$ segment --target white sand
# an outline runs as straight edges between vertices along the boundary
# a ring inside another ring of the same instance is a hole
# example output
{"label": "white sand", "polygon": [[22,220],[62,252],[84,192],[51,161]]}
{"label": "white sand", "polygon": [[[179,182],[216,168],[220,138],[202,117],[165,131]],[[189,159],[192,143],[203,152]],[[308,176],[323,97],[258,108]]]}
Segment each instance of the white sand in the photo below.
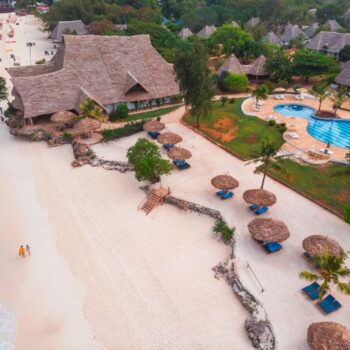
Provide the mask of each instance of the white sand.
{"label": "white sand", "polygon": [[[11,137],[5,127],[0,126],[1,211],[0,258],[0,302],[17,317],[16,349],[73,349],[252,349],[243,327],[246,313],[225,283],[214,279],[211,268],[229,255],[228,248],[214,240],[211,232],[212,220],[179,210],[168,205],[155,209],[148,217],[137,209],[144,197],[132,173],[121,174],[87,166],[77,169],[71,169],[72,152],[70,146],[49,148],[44,144],[22,142]],[[172,123],[169,129],[180,133],[184,138],[183,145],[192,151],[191,169],[184,172],[177,171],[162,180],[165,185],[170,186],[174,195],[221,210],[229,222],[237,227],[238,253],[241,277],[249,287],[264,303],[277,334],[280,349],[306,349],[306,328],[312,321],[335,320],[348,326],[348,301],[335,290],[334,295],[344,304],[343,308],[334,314],[326,317],[300,293],[300,288],[307,283],[298,279],[298,272],[310,267],[301,257],[301,240],[311,233],[327,233],[338,240],[345,248],[349,248],[349,226],[333,215],[281,185],[268,178],[266,187],[277,194],[278,202],[271,210],[272,216],[285,220],[292,233],[282,252],[267,256],[248,235],[246,225],[253,218],[240,196],[245,189],[257,187],[262,177],[253,175],[251,168],[176,122],[181,111],[171,113],[166,119]],[[216,198],[210,184],[211,176],[229,172],[240,180],[240,185],[233,200],[222,202]],[[145,132],[119,141],[95,146],[95,151],[109,159],[125,160],[125,150]],[[28,49],[24,42],[36,36],[40,42],[32,52],[35,57],[42,58],[42,48],[51,45],[32,23],[27,28],[28,39],[17,30],[19,40],[17,49],[22,61]],[[17,250],[20,243],[30,243],[33,251],[32,257],[24,259],[17,258]],[[261,295],[258,286],[245,267],[248,260],[266,289]]]}

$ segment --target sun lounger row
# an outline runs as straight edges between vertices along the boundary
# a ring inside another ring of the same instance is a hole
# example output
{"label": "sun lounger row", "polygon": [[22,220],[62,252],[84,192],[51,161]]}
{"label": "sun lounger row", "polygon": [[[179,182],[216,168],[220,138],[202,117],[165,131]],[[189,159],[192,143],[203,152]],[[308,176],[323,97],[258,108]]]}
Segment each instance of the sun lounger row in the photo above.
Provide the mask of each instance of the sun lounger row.
{"label": "sun lounger row", "polygon": [[277,99],[281,100],[285,98],[284,95],[278,94],[279,95],[274,95],[274,98]]}
{"label": "sun lounger row", "polygon": [[251,204],[253,205],[249,206],[249,209],[253,211],[256,215],[260,215],[268,211],[268,207],[260,207],[260,208],[255,204]]}
{"label": "sun lounger row", "polygon": [[190,168],[190,164],[183,160],[173,160],[173,164],[180,170],[184,170]]}
{"label": "sun lounger row", "polygon": [[282,249],[283,247],[280,243],[276,242],[271,242],[257,241],[264,249],[267,253],[273,253],[278,251]]}
{"label": "sun lounger row", "polygon": [[[342,305],[330,294],[328,296],[321,301],[316,304],[327,314],[331,313],[339,309]],[[319,298],[320,298],[321,288],[321,286],[316,282],[314,282],[308,286],[303,288],[302,290],[311,300],[315,300]]]}
{"label": "sun lounger row", "polygon": [[216,193],[220,198],[226,200],[224,199],[228,199],[234,196],[233,192],[231,191],[226,191],[222,190],[217,192]]}

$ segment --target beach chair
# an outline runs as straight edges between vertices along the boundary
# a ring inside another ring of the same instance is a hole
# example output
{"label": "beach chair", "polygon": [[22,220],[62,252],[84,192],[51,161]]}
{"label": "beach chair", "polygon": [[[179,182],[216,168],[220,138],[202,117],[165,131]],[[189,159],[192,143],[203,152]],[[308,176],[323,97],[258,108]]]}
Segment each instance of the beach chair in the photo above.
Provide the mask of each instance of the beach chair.
{"label": "beach chair", "polygon": [[190,168],[190,163],[189,165],[186,161],[182,160],[173,160],[173,164],[180,170],[184,170]]}
{"label": "beach chair", "polygon": [[234,196],[232,195],[234,195],[232,191],[230,191],[220,196],[223,200],[229,199],[230,198]]}
{"label": "beach chair", "polygon": [[249,206],[249,209],[253,211],[257,210],[258,209],[258,205],[256,204],[251,204],[253,205]]}
{"label": "beach chair", "polygon": [[310,262],[313,262],[313,258],[308,252],[304,252],[303,254],[304,258]]}
{"label": "beach chair", "polygon": [[169,150],[175,145],[171,144],[164,144],[163,147],[167,150]]}
{"label": "beach chair", "polygon": [[223,190],[219,190],[221,191],[216,192],[216,195],[220,196],[224,195],[227,191]]}
{"label": "beach chair", "polygon": [[263,244],[264,249],[269,253],[273,253],[278,251],[282,249],[282,245],[276,242],[271,242],[269,243]]}
{"label": "beach chair", "polygon": [[320,296],[320,289],[318,289],[312,292],[307,294],[307,295],[311,300],[315,300],[319,298]]}
{"label": "beach chair", "polygon": [[156,138],[160,135],[159,132],[155,131],[149,131],[148,134],[152,139],[158,139]]}
{"label": "beach chair", "polygon": [[313,282],[313,283],[303,288],[302,291],[307,294],[308,294],[315,291],[320,289],[320,285],[316,282]]}
{"label": "beach chair", "polygon": [[317,303],[321,308],[323,308],[337,300],[330,294],[328,296],[321,301]]}
{"label": "beach chair", "polygon": [[336,300],[334,302],[330,303],[325,306],[324,307],[320,306],[323,311],[327,314],[329,314],[337,310],[343,306]]}
{"label": "beach chair", "polygon": [[268,207],[262,207],[258,209],[255,211],[256,216],[257,215],[260,215],[268,211]]}

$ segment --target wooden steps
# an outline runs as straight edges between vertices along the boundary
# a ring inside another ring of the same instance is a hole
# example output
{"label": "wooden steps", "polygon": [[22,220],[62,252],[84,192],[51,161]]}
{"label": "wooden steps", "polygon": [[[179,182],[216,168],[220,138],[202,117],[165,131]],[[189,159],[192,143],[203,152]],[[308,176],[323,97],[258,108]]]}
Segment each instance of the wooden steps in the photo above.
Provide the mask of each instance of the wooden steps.
{"label": "wooden steps", "polygon": [[169,189],[161,188],[160,189],[154,190],[147,194],[147,198],[146,202],[142,205],[141,209],[148,215],[154,208],[162,204],[163,200],[163,198],[169,194],[170,193]]}

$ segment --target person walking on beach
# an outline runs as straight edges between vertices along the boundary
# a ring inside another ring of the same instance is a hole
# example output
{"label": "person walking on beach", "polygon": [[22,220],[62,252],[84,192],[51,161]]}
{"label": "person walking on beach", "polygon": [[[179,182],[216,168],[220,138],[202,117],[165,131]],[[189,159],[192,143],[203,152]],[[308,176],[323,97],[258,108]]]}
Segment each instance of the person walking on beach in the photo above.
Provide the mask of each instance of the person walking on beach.
{"label": "person walking on beach", "polygon": [[22,256],[24,259],[25,255],[25,249],[23,245],[21,245],[19,249],[19,256]]}
{"label": "person walking on beach", "polygon": [[27,243],[25,249],[29,257],[31,254],[31,248]]}

